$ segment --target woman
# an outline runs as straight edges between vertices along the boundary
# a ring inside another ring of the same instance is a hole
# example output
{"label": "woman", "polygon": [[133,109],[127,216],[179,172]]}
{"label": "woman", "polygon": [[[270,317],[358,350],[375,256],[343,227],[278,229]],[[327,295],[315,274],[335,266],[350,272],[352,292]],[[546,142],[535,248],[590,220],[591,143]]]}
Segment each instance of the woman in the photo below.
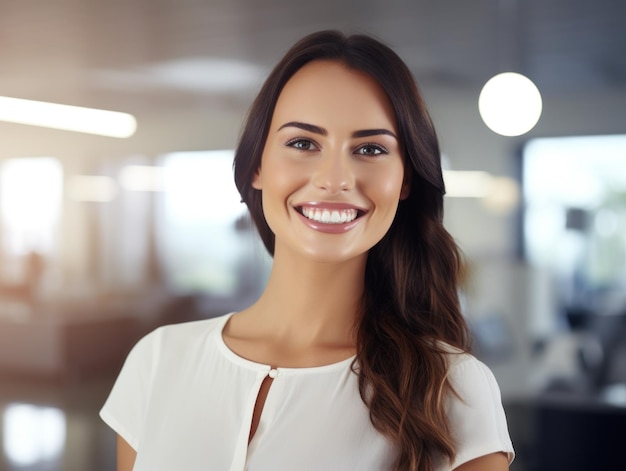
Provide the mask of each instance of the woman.
{"label": "woman", "polygon": [[312,34],[294,45],[268,77],[251,109],[234,159],[235,181],[265,244],[274,259],[269,281],[259,300],[246,310],[221,317],[160,328],[142,339],[131,353],[100,416],[118,433],[118,470],[345,470],[496,471],[508,469],[513,453],[497,386],[489,370],[468,353],[467,332],[456,295],[461,262],[457,247],[441,223],[444,188],[436,134],[410,72],[393,51],[372,38],[329,31]]}

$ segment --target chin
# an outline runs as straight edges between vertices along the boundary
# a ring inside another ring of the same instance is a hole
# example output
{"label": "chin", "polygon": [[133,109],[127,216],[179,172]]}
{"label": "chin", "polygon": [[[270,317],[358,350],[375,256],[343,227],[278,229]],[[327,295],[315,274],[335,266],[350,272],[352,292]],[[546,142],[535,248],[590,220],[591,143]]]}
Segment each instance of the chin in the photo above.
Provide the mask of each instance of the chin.
{"label": "chin", "polygon": [[365,260],[367,257],[368,251],[359,251],[357,252],[353,251],[331,250],[322,250],[317,249],[313,250],[306,250],[303,254],[305,257],[313,262],[328,264],[340,264],[350,262],[356,262],[360,260]]}

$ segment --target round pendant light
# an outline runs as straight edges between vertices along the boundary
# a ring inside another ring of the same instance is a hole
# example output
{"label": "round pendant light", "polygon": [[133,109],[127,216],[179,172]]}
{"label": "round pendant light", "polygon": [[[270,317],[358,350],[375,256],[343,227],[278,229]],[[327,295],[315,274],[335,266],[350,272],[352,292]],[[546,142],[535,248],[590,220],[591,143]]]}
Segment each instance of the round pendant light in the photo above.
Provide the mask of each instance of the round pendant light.
{"label": "round pendant light", "polygon": [[504,72],[493,77],[485,83],[479,96],[479,112],[484,122],[492,131],[504,136],[519,136],[531,130],[539,120],[542,110],[542,101],[540,92],[533,82],[525,76],[514,72]]}

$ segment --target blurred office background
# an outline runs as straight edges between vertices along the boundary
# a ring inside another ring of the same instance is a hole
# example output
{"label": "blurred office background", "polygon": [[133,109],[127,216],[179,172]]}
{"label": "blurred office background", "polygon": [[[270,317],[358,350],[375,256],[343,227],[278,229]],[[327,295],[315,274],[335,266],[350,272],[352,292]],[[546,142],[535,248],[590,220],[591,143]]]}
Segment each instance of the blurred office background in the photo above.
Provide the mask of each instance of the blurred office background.
{"label": "blurred office background", "polygon": [[[619,469],[617,456],[626,439],[626,3],[621,0],[369,0],[365,1],[223,0],[68,0],[48,1],[0,0],[0,96],[128,112],[137,119],[137,133],[123,139],[0,121],[0,471],[113,471],[116,437],[96,417],[126,354],[137,339],[159,325],[214,316],[249,305],[261,290],[270,265],[232,185],[231,154],[248,107],[268,71],[294,41],[310,31],[331,28],[375,34],[393,47],[407,62],[417,78],[439,132],[447,175],[446,224],[467,256],[470,271],[463,293],[466,316],[474,332],[476,354],[492,368],[499,381],[517,454],[513,471]],[[534,81],[544,98],[541,119],[531,131],[515,138],[498,135],[484,125],[477,106],[481,88],[490,77],[505,70],[523,73]]]}

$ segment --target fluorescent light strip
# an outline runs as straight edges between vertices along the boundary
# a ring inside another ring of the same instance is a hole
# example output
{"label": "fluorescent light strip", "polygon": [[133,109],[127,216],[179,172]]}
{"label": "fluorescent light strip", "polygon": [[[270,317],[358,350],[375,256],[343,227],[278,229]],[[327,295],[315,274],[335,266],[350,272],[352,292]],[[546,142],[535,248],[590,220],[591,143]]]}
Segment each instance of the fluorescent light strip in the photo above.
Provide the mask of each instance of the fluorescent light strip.
{"label": "fluorescent light strip", "polygon": [[135,117],[126,113],[67,105],[0,96],[0,121],[44,127],[117,138],[128,138],[135,133],[137,126]]}

